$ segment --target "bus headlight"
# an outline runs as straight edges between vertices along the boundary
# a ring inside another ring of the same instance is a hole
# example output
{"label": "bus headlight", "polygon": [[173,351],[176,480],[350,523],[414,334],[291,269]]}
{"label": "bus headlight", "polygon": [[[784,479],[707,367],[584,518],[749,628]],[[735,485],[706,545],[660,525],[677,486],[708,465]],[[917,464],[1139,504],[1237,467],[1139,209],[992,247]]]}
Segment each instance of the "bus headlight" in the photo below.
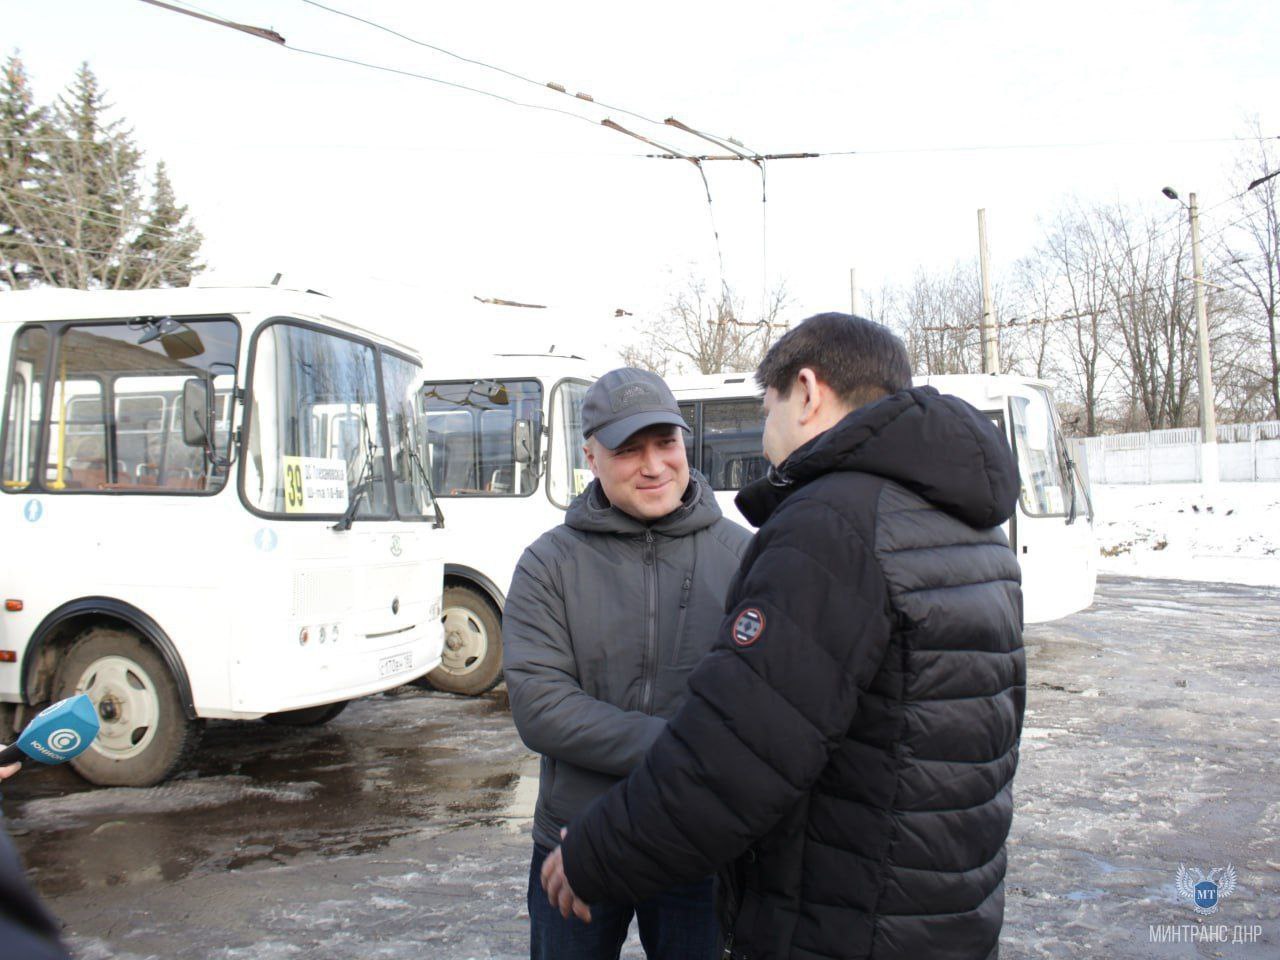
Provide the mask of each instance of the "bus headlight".
{"label": "bus headlight", "polygon": [[305,646],[308,644],[310,637],[309,628],[304,626],[300,631],[299,636],[299,642],[300,646]]}

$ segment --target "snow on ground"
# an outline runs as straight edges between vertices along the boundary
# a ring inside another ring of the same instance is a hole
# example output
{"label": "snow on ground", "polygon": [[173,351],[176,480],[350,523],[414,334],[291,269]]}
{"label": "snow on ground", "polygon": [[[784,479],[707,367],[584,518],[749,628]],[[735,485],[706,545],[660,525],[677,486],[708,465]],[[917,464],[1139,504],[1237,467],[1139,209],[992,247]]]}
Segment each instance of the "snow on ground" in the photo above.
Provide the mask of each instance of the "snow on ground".
{"label": "snow on ground", "polygon": [[1100,573],[1202,581],[1225,582],[1280,587],[1280,483],[1258,482],[1254,483],[1222,483],[1211,489],[1197,483],[1150,485],[1100,485],[1093,488],[1095,515],[1094,528],[1101,553],[1099,568]]}

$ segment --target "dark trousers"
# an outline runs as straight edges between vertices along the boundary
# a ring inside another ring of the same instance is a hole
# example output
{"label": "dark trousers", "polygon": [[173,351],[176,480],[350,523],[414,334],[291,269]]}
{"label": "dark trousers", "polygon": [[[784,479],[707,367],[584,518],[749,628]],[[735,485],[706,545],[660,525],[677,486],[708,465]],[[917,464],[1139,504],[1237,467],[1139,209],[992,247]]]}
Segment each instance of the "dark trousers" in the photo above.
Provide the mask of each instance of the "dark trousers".
{"label": "dark trousers", "polygon": [[530,870],[528,901],[531,930],[531,960],[616,960],[626,939],[632,916],[637,919],[641,941],[648,960],[713,960],[717,955],[718,930],[715,915],[713,883],[710,879],[674,887],[651,899],[635,905],[591,904],[592,922],[587,925],[572,915],[566,919],[549,902],[541,886],[541,867],[550,852],[535,843]]}

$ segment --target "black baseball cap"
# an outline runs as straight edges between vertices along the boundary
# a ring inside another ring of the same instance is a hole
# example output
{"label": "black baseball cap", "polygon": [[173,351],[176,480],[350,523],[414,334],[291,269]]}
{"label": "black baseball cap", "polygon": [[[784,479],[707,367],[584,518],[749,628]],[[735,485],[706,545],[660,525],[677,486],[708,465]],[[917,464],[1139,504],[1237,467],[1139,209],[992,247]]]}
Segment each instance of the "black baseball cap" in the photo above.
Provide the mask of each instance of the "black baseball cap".
{"label": "black baseball cap", "polygon": [[594,437],[607,449],[615,449],[639,430],[658,424],[668,424],[689,430],[670,389],[662,378],[656,374],[639,368],[626,367],[613,370],[603,375],[588,389],[583,402],[582,415],[583,437]]}

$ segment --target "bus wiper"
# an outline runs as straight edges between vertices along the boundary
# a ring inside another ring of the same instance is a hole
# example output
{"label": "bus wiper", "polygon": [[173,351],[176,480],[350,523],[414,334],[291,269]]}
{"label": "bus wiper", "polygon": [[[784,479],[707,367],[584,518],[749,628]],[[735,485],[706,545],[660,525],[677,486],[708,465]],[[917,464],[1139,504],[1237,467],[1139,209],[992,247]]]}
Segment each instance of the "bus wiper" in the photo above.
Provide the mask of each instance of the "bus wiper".
{"label": "bus wiper", "polygon": [[355,492],[342,518],[331,528],[335,531],[345,531],[351,528],[361,499],[372,486],[375,478],[373,466],[376,449],[367,420],[366,404],[362,397],[357,397],[360,408],[360,417],[366,440],[365,464],[357,481]]}
{"label": "bus wiper", "polygon": [[1077,518],[1078,514],[1077,491],[1078,478],[1076,464],[1069,456],[1064,458],[1067,469],[1067,481],[1069,485],[1071,493],[1070,502],[1070,509],[1067,521],[1067,525],[1073,524]]}
{"label": "bus wiper", "polygon": [[443,528],[445,524],[443,513],[440,508],[428,475],[418,453],[414,447],[408,430],[402,428],[401,443],[415,467],[430,497],[435,515],[435,527]]}
{"label": "bus wiper", "polygon": [[362,497],[364,497],[373,480],[372,471],[372,459],[367,457],[364,470],[357,482],[356,490],[342,518],[331,528],[335,531],[345,531],[351,528]]}

